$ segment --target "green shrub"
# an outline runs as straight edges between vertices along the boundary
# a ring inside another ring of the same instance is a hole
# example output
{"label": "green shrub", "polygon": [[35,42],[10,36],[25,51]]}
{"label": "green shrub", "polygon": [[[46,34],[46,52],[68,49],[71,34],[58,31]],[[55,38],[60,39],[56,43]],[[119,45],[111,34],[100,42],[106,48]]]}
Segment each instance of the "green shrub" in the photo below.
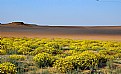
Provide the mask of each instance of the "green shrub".
{"label": "green shrub", "polygon": [[47,47],[51,47],[55,49],[60,49],[61,47],[61,45],[59,45],[59,42],[54,41],[56,42],[52,41],[54,42],[49,42],[46,44],[44,45]]}
{"label": "green shrub", "polygon": [[[83,69],[89,69],[87,68],[91,69],[90,68],[94,69],[94,68],[99,66],[100,63],[102,64],[103,61],[104,58],[99,54],[95,51],[85,51],[83,52],[79,55],[81,60],[79,61],[81,62],[80,67]],[[102,61],[101,63],[100,61],[101,61]],[[77,58],[78,58],[78,57],[77,56]],[[106,63],[106,62],[105,61],[105,63]]]}
{"label": "green shrub", "polygon": [[77,69],[75,70],[79,69],[83,70],[88,69],[95,69],[99,66],[101,65],[99,64],[105,63],[105,64],[107,63],[103,61],[106,59],[101,56],[99,56],[101,55],[94,51],[85,51],[80,54],[69,56],[66,57],[58,60],[57,59],[55,63],[54,61],[54,65],[53,65],[58,71],[63,72],[73,71],[73,69]]}
{"label": "green shrub", "polygon": [[63,72],[66,73],[64,72],[69,72],[73,70],[74,68],[73,64],[71,63],[73,62],[68,59],[62,58],[60,59],[55,61],[53,67],[59,71],[59,72]]}
{"label": "green shrub", "polygon": [[85,51],[80,54],[75,55],[66,57],[67,58],[71,61],[72,61],[73,65],[76,70],[78,68],[83,69],[88,69],[93,68],[97,66],[98,66],[99,62],[99,61],[101,58],[98,53],[91,51]]}
{"label": "green shrub", "polygon": [[121,60],[121,53],[117,53],[114,57],[116,58],[114,59],[119,59],[120,58]]}
{"label": "green shrub", "polygon": [[[80,69],[84,70],[85,69],[91,69],[89,68],[97,69],[94,67],[104,67],[107,61],[110,60],[114,61],[115,60],[120,60],[121,58],[121,42],[119,41],[107,41],[89,40],[80,40],[62,39],[45,39],[27,38],[12,38],[2,37],[0,41],[0,55],[3,57],[0,57],[0,63],[2,63],[6,61],[9,61],[16,65],[18,71],[18,68],[22,68],[23,72],[24,70],[23,65],[25,68],[30,65],[28,63],[24,63],[29,59],[33,58],[35,60],[29,62],[35,62],[40,66],[38,67],[52,66],[52,65],[58,70],[62,72],[66,72],[71,71],[74,69]],[[21,55],[25,54],[24,55],[30,54],[28,55],[34,55],[32,56],[28,56],[26,57]],[[20,54],[18,55],[12,55],[14,54]],[[8,55],[11,55],[10,58]],[[34,58],[32,57],[35,56]],[[62,58],[64,59],[59,59]],[[5,55],[6,53],[7,55]],[[54,66],[53,64],[54,62]]]}
{"label": "green shrub", "polygon": [[18,51],[19,54],[28,54],[31,50],[31,48],[27,47],[21,47]]}
{"label": "green shrub", "polygon": [[6,51],[6,54],[16,54],[17,52],[17,48],[11,45],[9,45],[5,44],[7,45],[2,45],[1,49]]}
{"label": "green shrub", "polygon": [[118,52],[107,50],[101,50],[100,49],[99,54],[103,56],[107,59],[110,60],[116,58],[114,57],[117,53]]}
{"label": "green shrub", "polygon": [[6,51],[5,50],[1,50],[0,48],[0,55],[5,55],[6,53]]}
{"label": "green shrub", "polygon": [[39,47],[37,48],[33,51],[29,53],[32,55],[34,55],[45,52],[46,53],[53,54],[54,55],[62,53],[62,50],[51,48],[53,47],[44,47],[46,48],[42,47]]}
{"label": "green shrub", "polygon": [[14,60],[21,60],[21,61],[26,59],[27,58],[23,55],[19,55],[13,54],[15,55],[11,55],[10,54],[9,59]]}
{"label": "green shrub", "polygon": [[45,48],[41,47],[36,48],[34,51],[33,51],[28,54],[32,55],[36,55],[43,52],[47,52]]}
{"label": "green shrub", "polygon": [[55,48],[48,47],[50,48],[45,49],[47,50],[47,53],[55,55],[57,54],[61,54],[62,52],[63,51]]}
{"label": "green shrub", "polygon": [[5,62],[5,63],[0,64],[0,74],[16,74],[17,70],[16,72],[16,68],[15,65],[9,62]]}
{"label": "green shrub", "polygon": [[55,61],[54,57],[50,54],[46,53],[40,53],[36,55],[33,59],[38,65],[40,68],[43,67],[52,66],[53,62]]}

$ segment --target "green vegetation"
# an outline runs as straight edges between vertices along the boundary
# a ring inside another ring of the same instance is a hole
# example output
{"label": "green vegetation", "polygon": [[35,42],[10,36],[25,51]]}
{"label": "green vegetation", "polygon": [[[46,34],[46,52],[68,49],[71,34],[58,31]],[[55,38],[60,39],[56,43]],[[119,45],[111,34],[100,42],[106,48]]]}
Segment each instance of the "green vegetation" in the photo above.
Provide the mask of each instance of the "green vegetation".
{"label": "green vegetation", "polygon": [[98,73],[105,74],[116,74],[121,73],[121,42],[119,41],[110,41],[90,40],[80,40],[62,39],[58,39],[60,38],[54,39],[48,39],[28,38],[13,38],[1,37],[0,40],[0,73],[5,74],[11,73],[12,74],[25,74],[23,73],[30,74],[48,74],[59,73],[78,74],[100,74]]}
{"label": "green vegetation", "polygon": [[16,68],[15,65],[9,62],[5,62],[5,63],[0,64],[0,74],[16,74],[17,70],[16,72]]}
{"label": "green vegetation", "polygon": [[52,65],[54,61],[54,59],[52,55],[47,53],[43,53],[45,52],[37,54],[34,58],[33,58],[36,63],[37,63],[40,68],[43,67],[45,67],[52,66]]}

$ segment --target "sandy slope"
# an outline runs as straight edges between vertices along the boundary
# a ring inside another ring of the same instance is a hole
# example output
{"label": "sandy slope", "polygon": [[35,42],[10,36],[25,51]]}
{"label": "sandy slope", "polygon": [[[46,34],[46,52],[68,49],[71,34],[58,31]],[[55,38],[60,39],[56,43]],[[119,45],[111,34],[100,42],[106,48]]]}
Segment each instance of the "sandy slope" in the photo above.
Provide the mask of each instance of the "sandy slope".
{"label": "sandy slope", "polygon": [[63,27],[55,26],[57,27],[47,26],[34,26],[18,25],[20,26],[16,25],[0,25],[0,36],[11,37],[30,37],[34,38],[32,37],[47,38],[63,38],[78,39],[86,39],[101,40],[121,40],[121,26],[109,27],[110,26],[104,27],[105,26],[97,27],[69,27],[61,26]]}

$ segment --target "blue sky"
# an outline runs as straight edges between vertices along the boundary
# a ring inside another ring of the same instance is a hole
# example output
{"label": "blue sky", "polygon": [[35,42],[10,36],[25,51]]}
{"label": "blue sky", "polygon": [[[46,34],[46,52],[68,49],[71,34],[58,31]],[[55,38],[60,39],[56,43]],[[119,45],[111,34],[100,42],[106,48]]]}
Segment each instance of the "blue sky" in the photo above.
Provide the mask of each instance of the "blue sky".
{"label": "blue sky", "polygon": [[30,23],[48,25],[63,25],[70,26],[68,25],[79,26],[88,26],[111,25],[121,25],[121,0],[103,0],[99,1],[93,0],[0,0],[0,22],[3,23],[8,23],[14,21],[22,21],[26,23]]}

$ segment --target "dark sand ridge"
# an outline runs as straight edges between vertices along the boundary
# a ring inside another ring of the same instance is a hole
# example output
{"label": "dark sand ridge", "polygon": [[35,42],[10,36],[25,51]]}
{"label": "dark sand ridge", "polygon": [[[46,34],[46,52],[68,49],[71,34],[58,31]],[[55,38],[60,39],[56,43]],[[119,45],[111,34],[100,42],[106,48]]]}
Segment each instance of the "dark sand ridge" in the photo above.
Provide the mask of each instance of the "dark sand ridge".
{"label": "dark sand ridge", "polygon": [[15,23],[14,24],[0,25],[0,36],[7,37],[28,37],[35,38],[33,37],[44,38],[62,38],[77,39],[82,39],[89,40],[87,39],[91,40],[89,39],[98,40],[121,40],[121,26],[98,26],[88,27],[84,26],[86,27],[82,26],[84,27],[68,26],[40,26],[25,24],[19,24],[19,25]]}

